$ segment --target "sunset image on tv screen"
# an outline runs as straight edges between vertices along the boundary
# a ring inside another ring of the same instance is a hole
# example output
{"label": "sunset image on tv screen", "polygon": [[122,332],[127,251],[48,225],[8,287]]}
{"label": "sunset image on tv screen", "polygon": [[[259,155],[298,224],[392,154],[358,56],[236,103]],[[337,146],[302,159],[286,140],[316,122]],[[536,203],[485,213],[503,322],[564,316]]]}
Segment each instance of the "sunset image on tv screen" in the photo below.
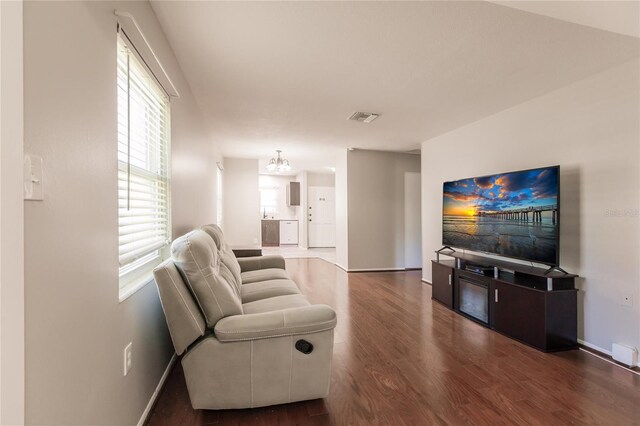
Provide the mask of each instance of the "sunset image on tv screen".
{"label": "sunset image on tv screen", "polygon": [[444,183],[443,198],[443,245],[491,253],[553,265],[557,264],[557,247],[559,223],[558,196],[559,167],[544,168],[466,179]]}

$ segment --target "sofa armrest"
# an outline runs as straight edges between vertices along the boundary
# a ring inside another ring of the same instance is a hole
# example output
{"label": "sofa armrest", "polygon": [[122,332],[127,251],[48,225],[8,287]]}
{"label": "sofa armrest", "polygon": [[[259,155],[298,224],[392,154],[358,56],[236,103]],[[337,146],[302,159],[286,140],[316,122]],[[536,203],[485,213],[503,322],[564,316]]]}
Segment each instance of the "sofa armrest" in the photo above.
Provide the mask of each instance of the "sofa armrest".
{"label": "sofa armrest", "polygon": [[265,269],[274,268],[285,269],[285,261],[283,257],[278,255],[267,255],[263,256],[249,257],[240,258],[236,258],[239,264],[242,272]]}
{"label": "sofa armrest", "polygon": [[309,334],[333,329],[337,322],[336,315],[332,308],[326,305],[313,305],[302,307],[262,313],[238,315],[222,318],[215,326],[215,336],[222,342],[230,342],[263,339],[294,335]]}

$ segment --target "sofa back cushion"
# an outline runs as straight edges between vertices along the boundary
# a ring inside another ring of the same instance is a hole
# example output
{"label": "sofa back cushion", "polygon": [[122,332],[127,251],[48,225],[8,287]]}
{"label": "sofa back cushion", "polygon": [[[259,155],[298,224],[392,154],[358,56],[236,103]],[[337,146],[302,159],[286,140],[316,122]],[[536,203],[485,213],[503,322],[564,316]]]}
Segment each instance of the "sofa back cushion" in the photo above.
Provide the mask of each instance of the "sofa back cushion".
{"label": "sofa back cushion", "polygon": [[208,224],[202,226],[201,229],[207,233],[213,240],[218,250],[222,250],[226,243],[222,229],[216,224]]}
{"label": "sofa back cushion", "polygon": [[172,259],[169,259],[154,269],[153,273],[158,289],[162,306],[175,350],[178,355],[182,354],[189,345],[205,334],[206,327],[205,320],[201,311]]}
{"label": "sofa back cushion", "polygon": [[172,242],[171,250],[175,265],[182,274],[185,281],[191,290],[204,314],[207,326],[212,327],[223,317],[242,314],[242,308],[241,299],[233,284],[228,281],[230,278],[221,272],[221,263],[217,248],[211,237],[202,230],[194,230]]}
{"label": "sofa back cushion", "polygon": [[212,224],[201,226],[201,229],[207,233],[213,240],[218,249],[222,264],[226,267],[233,276],[233,282],[239,294],[242,285],[241,268],[232,250],[226,242],[222,230],[218,225]]}

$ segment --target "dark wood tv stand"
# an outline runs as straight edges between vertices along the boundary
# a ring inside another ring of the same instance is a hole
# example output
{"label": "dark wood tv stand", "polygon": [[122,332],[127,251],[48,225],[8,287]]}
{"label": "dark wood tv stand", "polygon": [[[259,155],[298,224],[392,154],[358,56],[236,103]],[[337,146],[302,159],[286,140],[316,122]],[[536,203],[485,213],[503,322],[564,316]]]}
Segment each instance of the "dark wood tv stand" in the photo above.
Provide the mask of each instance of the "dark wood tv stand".
{"label": "dark wood tv stand", "polygon": [[[432,298],[458,313],[507,336],[513,338],[542,351],[549,352],[573,349],[577,348],[577,290],[574,285],[577,275],[564,273],[557,271],[547,272],[547,269],[488,257],[456,252],[439,252],[436,260],[432,261]],[[464,309],[469,309],[468,295],[470,289],[484,298],[484,291],[488,292],[488,314],[485,321],[461,311],[461,297],[468,299],[464,301]],[[445,255],[450,259],[440,259]],[[465,295],[461,296],[461,291],[465,291]]]}

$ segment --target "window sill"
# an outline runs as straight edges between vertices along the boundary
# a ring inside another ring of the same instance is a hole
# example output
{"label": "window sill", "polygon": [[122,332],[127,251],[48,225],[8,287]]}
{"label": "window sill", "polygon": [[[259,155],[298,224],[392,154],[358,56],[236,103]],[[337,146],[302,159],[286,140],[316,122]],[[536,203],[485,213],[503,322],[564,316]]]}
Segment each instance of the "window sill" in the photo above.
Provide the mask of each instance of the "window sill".
{"label": "window sill", "polygon": [[163,260],[162,254],[157,254],[152,257],[139,264],[119,277],[119,282],[120,286],[119,293],[119,304],[125,300],[154,280],[153,272],[154,268],[161,264]]}
{"label": "window sill", "polygon": [[147,273],[149,274],[145,274],[137,280],[134,281],[128,284],[119,290],[119,303],[121,303],[143,288],[148,284],[154,281],[154,278],[152,272]]}

